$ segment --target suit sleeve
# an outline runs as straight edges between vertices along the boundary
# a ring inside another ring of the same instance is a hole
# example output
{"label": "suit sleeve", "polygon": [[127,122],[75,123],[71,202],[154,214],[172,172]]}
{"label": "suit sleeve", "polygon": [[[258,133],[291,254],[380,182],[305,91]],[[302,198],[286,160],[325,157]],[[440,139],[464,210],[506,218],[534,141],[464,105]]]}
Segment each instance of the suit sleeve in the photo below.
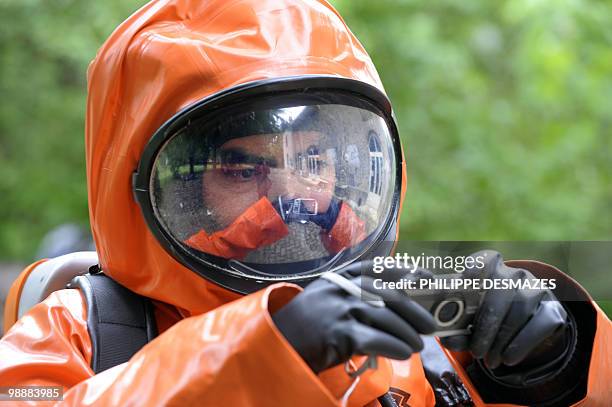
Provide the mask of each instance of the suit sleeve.
{"label": "suit sleeve", "polygon": [[366,226],[364,221],[360,219],[348,204],[342,202],[341,207],[334,225],[329,232],[322,232],[321,237],[323,243],[327,250],[332,254],[337,253],[345,248],[352,247],[358,244],[366,238]]}
{"label": "suit sleeve", "polygon": [[194,248],[213,255],[225,258],[242,259],[252,250],[269,245],[288,235],[288,228],[268,199],[264,197],[251,206],[226,228],[209,235],[203,229],[189,238],[184,242]]}
{"label": "suit sleeve", "polygon": [[[269,313],[279,308],[299,292],[299,288],[288,284],[278,284],[225,305],[207,313],[185,319],[177,323],[139,351],[127,362],[95,375],[90,367],[91,343],[87,331],[84,301],[78,290],[62,290],[54,293],[46,300],[36,306],[13,326],[0,341],[0,386],[31,385],[64,386],[64,405],[182,405],[241,405],[258,406],[281,405],[308,406],[337,406],[337,401],[275,327]],[[35,401],[21,404],[36,405]]]}

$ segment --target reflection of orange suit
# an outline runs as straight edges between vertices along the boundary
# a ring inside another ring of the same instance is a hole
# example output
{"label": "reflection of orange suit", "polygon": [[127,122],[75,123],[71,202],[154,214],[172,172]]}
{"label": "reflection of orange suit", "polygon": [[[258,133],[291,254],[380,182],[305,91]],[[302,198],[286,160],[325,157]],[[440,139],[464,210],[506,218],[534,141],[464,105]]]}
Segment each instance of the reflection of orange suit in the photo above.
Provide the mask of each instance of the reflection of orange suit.
{"label": "reflection of orange suit", "polygon": [[[160,335],[125,363],[93,376],[90,366],[92,344],[86,327],[86,308],[79,290],[59,290],[24,316],[0,339],[0,385],[64,385],[66,405],[143,405],[338,406],[338,400],[350,383],[341,366],[315,375],[274,326],[269,315],[300,292],[297,286],[280,283],[245,297],[232,293],[200,277],[170,256],[149,231],[128,185],[146,143],[163,122],[182,108],[213,93],[247,81],[293,75],[326,74],[362,81],[383,89],[370,58],[333,8],[326,1],[277,0],[195,1],[171,0],[149,2],[118,27],[99,51],[88,72],[89,79],[86,136],[87,171],[90,219],[103,272],[133,291],[153,299]],[[435,405],[432,391],[425,378],[418,354],[405,361],[380,360],[378,370],[366,372],[350,400],[352,406],[377,406],[376,398],[390,389],[412,407]],[[597,324],[590,361],[588,399],[609,402],[610,322],[593,303],[592,312]],[[471,388],[473,397],[478,401],[478,389]],[[449,354],[455,364],[460,360]]]}
{"label": "reflection of orange suit", "polygon": [[[206,253],[225,258],[242,259],[252,250],[271,244],[285,237],[288,233],[288,228],[268,199],[264,197],[251,206],[226,228],[209,235],[203,229],[189,238],[185,242],[190,246]],[[347,204],[342,203],[338,217],[330,231],[321,231],[321,238],[327,249],[332,253],[336,253],[344,248],[353,246],[366,238],[365,222],[359,218]]]}

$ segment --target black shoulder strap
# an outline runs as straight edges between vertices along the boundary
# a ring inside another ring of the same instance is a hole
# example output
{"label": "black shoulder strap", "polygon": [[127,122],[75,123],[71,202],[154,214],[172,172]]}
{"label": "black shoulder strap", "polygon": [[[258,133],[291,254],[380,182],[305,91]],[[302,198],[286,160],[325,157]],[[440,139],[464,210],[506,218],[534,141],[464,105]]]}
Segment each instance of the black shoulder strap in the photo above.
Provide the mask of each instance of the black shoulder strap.
{"label": "black shoulder strap", "polygon": [[92,356],[91,367],[96,374],[127,361],[139,350],[158,335],[151,301],[129,290],[102,273],[77,276],[71,282],[69,288],[78,288],[83,292],[87,305],[87,325],[92,344]]}

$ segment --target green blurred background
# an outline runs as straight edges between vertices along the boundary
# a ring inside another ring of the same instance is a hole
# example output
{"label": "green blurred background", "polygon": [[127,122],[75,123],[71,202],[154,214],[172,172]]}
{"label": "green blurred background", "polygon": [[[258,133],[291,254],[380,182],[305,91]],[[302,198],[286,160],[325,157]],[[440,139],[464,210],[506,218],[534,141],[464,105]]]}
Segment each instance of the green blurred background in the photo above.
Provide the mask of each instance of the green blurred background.
{"label": "green blurred background", "polygon": [[[401,225],[401,238],[421,240],[612,240],[612,7],[609,1],[514,0],[510,1],[469,0],[407,1],[337,0],[333,2],[373,58],[395,108],[408,160],[408,192]],[[83,0],[0,0],[0,261],[22,264],[32,259],[44,233],[64,222],[88,223],[83,136],[87,65],[112,29],[144,2],[131,0],[107,0],[99,3]]]}

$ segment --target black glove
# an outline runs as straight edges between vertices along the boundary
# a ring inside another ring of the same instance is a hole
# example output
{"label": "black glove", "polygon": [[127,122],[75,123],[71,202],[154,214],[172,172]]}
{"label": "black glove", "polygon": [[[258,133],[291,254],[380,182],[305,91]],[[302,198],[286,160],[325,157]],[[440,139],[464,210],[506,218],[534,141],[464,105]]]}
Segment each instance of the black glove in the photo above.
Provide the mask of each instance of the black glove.
{"label": "black glove", "polygon": [[421,359],[423,366],[425,375],[433,390],[435,395],[437,407],[455,407],[474,406],[473,401],[463,383],[440,346],[433,337],[423,337],[425,347],[421,353]]}
{"label": "black glove", "polygon": [[[304,291],[271,316],[278,328],[315,373],[317,373],[346,361],[353,355],[369,355],[382,356],[394,359],[406,359],[423,348],[423,342],[419,334],[431,334],[437,327],[431,315],[422,307],[408,298],[406,294],[400,291],[379,291],[375,292],[385,300],[386,307],[375,307],[350,294],[335,284],[323,279],[317,279],[306,287]],[[353,263],[346,271],[348,279],[363,287],[372,286],[373,278],[359,275],[359,270],[372,270],[371,262]]]}
{"label": "black glove", "polygon": [[286,223],[297,222],[303,222],[301,223],[311,222],[316,224],[326,231],[331,230],[337,219],[342,202],[334,197],[331,200],[328,209],[323,213],[313,213],[307,207],[304,200],[298,199],[289,199],[281,197],[273,201],[272,204],[282,218]]}
{"label": "black glove", "polygon": [[[534,349],[547,342],[556,342],[545,346],[550,354],[548,358],[552,360],[565,351],[565,335],[558,334],[568,325],[567,313],[550,290],[514,289],[516,290],[491,290],[486,293],[474,320],[472,335],[466,336],[456,336],[444,338],[440,341],[447,347],[454,350],[470,350],[475,358],[484,360],[487,367],[493,370],[501,365],[514,366],[524,361],[527,357],[540,359],[543,355],[530,355]],[[464,271],[464,278],[474,278],[478,277],[491,279],[502,278],[516,280],[531,280],[535,278],[530,272],[505,266],[499,253],[492,251],[481,251],[471,256],[485,256],[485,265],[483,269],[473,269]]]}

